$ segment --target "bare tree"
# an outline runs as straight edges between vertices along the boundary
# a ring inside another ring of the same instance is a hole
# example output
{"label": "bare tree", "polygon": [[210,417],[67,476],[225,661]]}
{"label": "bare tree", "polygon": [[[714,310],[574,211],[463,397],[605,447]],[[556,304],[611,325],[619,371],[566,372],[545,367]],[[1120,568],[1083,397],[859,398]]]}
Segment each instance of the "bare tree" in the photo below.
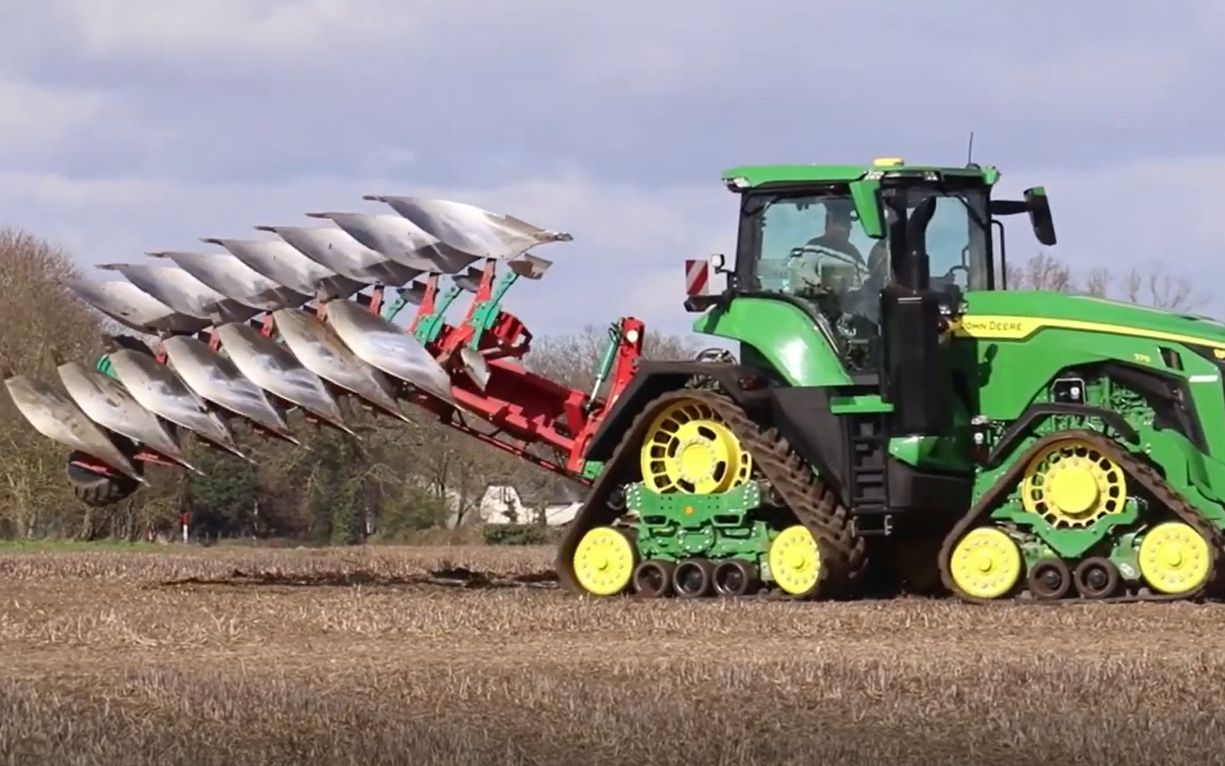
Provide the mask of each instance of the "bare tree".
{"label": "bare tree", "polygon": [[[85,358],[99,347],[98,329],[100,325],[94,314],[60,283],[78,275],[69,255],[22,230],[0,228],[0,295],[0,363],[8,373],[28,374],[50,382],[56,380],[53,349],[68,359]],[[26,537],[53,531],[63,532],[72,523],[63,517],[65,508],[77,506],[64,479],[66,449],[44,438],[19,414],[7,394],[0,399],[0,525],[8,534]]]}
{"label": "bare tree", "polygon": [[1205,301],[1205,297],[1197,293],[1190,279],[1169,274],[1162,264],[1154,264],[1145,271],[1134,267],[1120,274],[1101,267],[1090,269],[1079,275],[1067,264],[1043,251],[1019,265],[1009,265],[1007,274],[1009,289],[1054,291],[1110,298],[1176,311],[1186,311],[1194,309]]}

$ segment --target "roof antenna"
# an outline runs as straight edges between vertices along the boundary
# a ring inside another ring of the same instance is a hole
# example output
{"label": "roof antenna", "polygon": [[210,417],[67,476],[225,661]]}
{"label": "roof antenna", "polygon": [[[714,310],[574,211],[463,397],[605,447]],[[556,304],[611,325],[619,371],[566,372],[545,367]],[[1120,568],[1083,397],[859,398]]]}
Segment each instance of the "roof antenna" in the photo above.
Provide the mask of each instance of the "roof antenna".
{"label": "roof antenna", "polygon": [[973,146],[974,132],[970,130],[969,137],[967,153],[967,167],[973,166],[972,155],[973,150]]}

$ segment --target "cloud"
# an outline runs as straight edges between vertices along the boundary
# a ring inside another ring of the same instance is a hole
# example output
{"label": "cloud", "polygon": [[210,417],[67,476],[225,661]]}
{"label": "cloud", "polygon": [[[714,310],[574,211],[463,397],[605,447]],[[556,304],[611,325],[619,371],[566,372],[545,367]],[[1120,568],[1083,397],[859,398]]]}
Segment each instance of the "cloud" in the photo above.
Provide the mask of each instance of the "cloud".
{"label": "cloud", "polygon": [[327,46],[388,37],[405,32],[406,15],[382,13],[390,4],[349,2],[345,0],[212,0],[188,3],[157,0],[60,0],[55,4],[58,15],[80,42],[87,53],[96,56],[117,56],[149,55],[172,58],[197,57],[204,54],[233,55],[268,58],[304,55]]}
{"label": "cloud", "polygon": [[38,85],[0,75],[0,157],[19,156],[22,152],[50,147],[84,129],[93,121],[101,117],[107,104],[105,97],[96,91]]}
{"label": "cloud", "polygon": [[93,208],[144,210],[156,205],[167,205],[179,195],[180,188],[169,182],[134,177],[120,178],[86,179],[70,178],[63,175],[9,172],[0,174],[0,199],[9,198],[9,204],[19,204],[66,210],[88,207]]}

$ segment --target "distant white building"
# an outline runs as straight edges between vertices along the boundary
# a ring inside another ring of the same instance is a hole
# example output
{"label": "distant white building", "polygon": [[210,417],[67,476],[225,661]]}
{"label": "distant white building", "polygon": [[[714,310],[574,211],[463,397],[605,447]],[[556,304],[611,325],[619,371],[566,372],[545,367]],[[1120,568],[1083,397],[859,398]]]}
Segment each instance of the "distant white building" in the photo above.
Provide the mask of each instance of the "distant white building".
{"label": "distant white building", "polygon": [[[523,490],[511,484],[492,484],[488,486],[473,509],[464,514],[462,524],[525,524],[536,523],[542,519],[548,526],[563,526],[572,521],[582,504],[584,493],[581,487],[569,482],[563,482],[554,487],[539,491]],[[448,526],[454,527],[456,515],[455,501],[447,503],[450,509]]]}

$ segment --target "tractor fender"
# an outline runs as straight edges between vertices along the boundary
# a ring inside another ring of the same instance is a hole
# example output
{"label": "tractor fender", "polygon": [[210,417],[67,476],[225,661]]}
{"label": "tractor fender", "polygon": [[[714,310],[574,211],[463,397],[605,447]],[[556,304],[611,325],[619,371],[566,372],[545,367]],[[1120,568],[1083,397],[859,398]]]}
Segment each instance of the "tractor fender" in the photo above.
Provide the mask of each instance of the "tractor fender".
{"label": "tractor fender", "polygon": [[768,390],[765,385],[765,372],[758,368],[734,363],[685,361],[642,360],[629,383],[603,418],[584,455],[585,460],[606,461],[611,458],[624,433],[635,417],[648,403],[664,393],[685,387],[696,379],[706,379],[714,382],[721,390],[747,410],[768,403]]}

